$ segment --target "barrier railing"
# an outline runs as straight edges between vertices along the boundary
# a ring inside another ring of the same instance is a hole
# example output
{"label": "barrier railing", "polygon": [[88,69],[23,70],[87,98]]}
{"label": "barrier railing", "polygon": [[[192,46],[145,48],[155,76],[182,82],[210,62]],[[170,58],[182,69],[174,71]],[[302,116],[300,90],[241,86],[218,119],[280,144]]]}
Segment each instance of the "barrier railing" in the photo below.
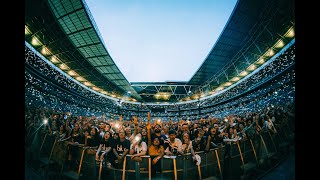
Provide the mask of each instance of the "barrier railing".
{"label": "barrier railing", "polygon": [[[175,156],[164,156],[159,162],[161,165],[161,173],[157,173],[156,176],[160,175],[160,179],[201,179],[213,176],[215,176],[219,179],[230,179],[231,176],[236,179],[248,173],[251,168],[255,169],[260,168],[260,165],[273,156],[281,150],[277,144],[283,142],[278,137],[282,136],[281,131],[271,135],[270,131],[266,131],[244,140],[238,140],[230,143],[230,146],[226,145],[218,148],[212,149],[208,152],[196,152],[201,158],[201,162],[198,166],[194,162],[191,153]],[[87,151],[88,147],[78,147],[78,154],[81,155],[75,158],[80,161],[75,172],[75,179],[81,179],[82,175],[88,177],[89,170],[95,173],[89,178],[94,179],[123,179],[121,180],[130,179],[152,179],[151,172],[151,157],[147,155],[142,157],[141,155],[142,161],[138,162],[131,160],[131,155],[127,155],[119,166],[118,168],[108,166],[101,161],[98,166],[95,161],[95,153],[88,154]],[[62,166],[60,173],[63,173],[65,162],[67,158],[66,153],[67,142],[60,142],[55,139],[52,142],[47,134],[43,134],[44,137],[41,141],[39,152],[46,150],[49,162],[51,160]],[[50,151],[44,147],[51,147]]]}

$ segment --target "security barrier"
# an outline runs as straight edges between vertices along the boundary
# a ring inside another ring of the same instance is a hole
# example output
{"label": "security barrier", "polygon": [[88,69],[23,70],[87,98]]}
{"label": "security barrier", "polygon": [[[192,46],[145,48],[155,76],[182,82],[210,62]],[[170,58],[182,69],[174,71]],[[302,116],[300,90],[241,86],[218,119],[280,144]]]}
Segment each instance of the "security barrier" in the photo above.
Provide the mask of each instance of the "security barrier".
{"label": "security barrier", "polygon": [[[157,172],[155,176],[158,179],[182,179],[186,180],[191,179],[202,179],[213,176],[219,179],[239,179],[243,176],[249,176],[251,171],[267,171],[277,159],[277,155],[282,151],[280,144],[288,141],[282,133],[286,133],[289,131],[279,131],[278,129],[277,133],[272,133],[268,131],[262,131],[258,134],[244,140],[238,140],[211,150],[207,152],[196,152],[201,158],[200,166],[195,164],[190,153],[184,155],[172,156],[165,156],[160,160],[161,166],[161,173]],[[103,179],[124,180],[128,179],[132,180],[147,179],[152,179],[151,172],[151,157],[147,155],[142,157],[142,161],[138,162],[131,160],[131,155],[126,156],[117,168],[113,167],[109,167],[101,161],[98,165],[95,161],[95,153],[88,153],[88,147],[77,147],[77,156],[75,158],[78,163],[76,169],[72,169],[72,173],[65,168],[67,156],[66,150],[68,146],[67,142],[60,142],[51,136],[45,134],[41,134],[39,150],[39,154],[44,155],[50,163],[51,160],[59,168],[48,168],[47,174],[50,171],[57,171],[54,173],[74,179]]]}

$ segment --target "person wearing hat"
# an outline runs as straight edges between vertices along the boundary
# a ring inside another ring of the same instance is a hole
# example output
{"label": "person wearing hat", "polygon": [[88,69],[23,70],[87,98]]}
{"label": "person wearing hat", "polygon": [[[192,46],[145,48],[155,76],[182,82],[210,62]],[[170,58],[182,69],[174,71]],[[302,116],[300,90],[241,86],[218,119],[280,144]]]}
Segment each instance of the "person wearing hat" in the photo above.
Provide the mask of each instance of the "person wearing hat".
{"label": "person wearing hat", "polygon": [[182,147],[182,143],[180,139],[178,138],[176,138],[176,131],[172,129],[172,130],[169,131],[169,138],[164,141],[164,147],[166,156],[167,155],[174,155],[183,154]]}
{"label": "person wearing hat", "polygon": [[168,138],[163,134],[161,132],[162,128],[160,124],[156,124],[154,127],[154,133],[151,134],[151,139],[153,139],[157,137],[160,141],[160,145],[164,145],[164,140]]}

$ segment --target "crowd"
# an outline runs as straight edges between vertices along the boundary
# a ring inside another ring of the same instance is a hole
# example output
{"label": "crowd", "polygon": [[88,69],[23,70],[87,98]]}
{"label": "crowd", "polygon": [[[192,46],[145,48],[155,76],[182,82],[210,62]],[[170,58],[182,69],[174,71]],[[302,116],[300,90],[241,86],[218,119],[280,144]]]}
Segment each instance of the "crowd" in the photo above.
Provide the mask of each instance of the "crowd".
{"label": "crowd", "polygon": [[164,156],[191,154],[195,164],[199,164],[198,152],[202,151],[207,152],[211,149],[222,146],[228,147],[232,141],[239,141],[248,139],[253,134],[258,134],[263,131],[275,132],[286,123],[294,130],[295,94],[294,45],[292,46],[275,60],[263,69],[224,93],[202,101],[185,104],[175,104],[166,106],[166,111],[150,113],[151,106],[143,104],[119,103],[92,92],[53,69],[27,47],[26,48],[25,95],[25,124],[26,148],[37,149],[39,144],[35,137],[45,135],[58,139],[58,143],[64,143],[66,148],[61,150],[66,155],[65,162],[67,168],[72,169],[79,166],[77,151],[78,147],[84,147],[94,155],[97,163],[103,163],[109,167],[119,168],[125,156],[129,154],[132,161],[141,162],[141,156],[149,155],[152,159],[152,175],[162,171],[160,159]]}
{"label": "crowd", "polygon": [[[92,114],[96,116],[102,116],[103,114],[109,118],[118,117],[117,114],[122,114],[127,120],[135,116],[139,116],[146,117],[148,112],[156,105],[147,105],[143,103],[136,103],[134,104],[125,102],[119,103],[110,99],[100,96],[81,86],[52,68],[26,46],[26,65],[30,66],[26,71],[26,101],[31,104],[41,107],[52,107],[60,111],[68,111],[80,115],[88,115]],[[165,105],[165,112],[154,112],[153,115],[167,121],[171,119],[176,120],[180,118],[187,119],[198,119],[201,117],[205,117],[209,114],[216,114],[216,111],[221,111],[219,104],[225,104],[225,109],[231,106],[227,102],[233,99],[234,104],[239,104],[236,99],[247,93],[258,94],[261,88],[257,88],[262,84],[274,79],[280,79],[276,76],[283,76],[284,73],[287,73],[286,77],[281,77],[284,82],[278,82],[279,85],[283,84],[294,83],[294,70],[295,46],[293,45],[271,63],[266,66],[258,72],[234,87],[223,93],[201,101],[189,103]],[[41,75],[29,71],[39,71],[44,77],[38,77]],[[275,89],[263,90],[271,92]],[[244,102],[245,98],[240,101]],[[251,93],[253,89],[255,92]],[[268,84],[274,84],[269,82]]]}
{"label": "crowd", "polygon": [[[130,121],[124,120],[120,117],[119,121],[110,121],[106,119],[99,119],[93,116],[76,116],[65,113],[58,113],[49,109],[45,109],[33,108],[26,105],[26,132],[33,132],[40,127],[41,129],[39,135],[47,134],[52,137],[57,138],[60,143],[65,142],[67,148],[62,150],[67,154],[66,159],[66,167],[71,170],[75,170],[79,165],[79,155],[77,155],[77,148],[82,147],[86,147],[91,153],[95,154],[97,163],[104,163],[107,167],[122,168],[118,165],[121,164],[125,156],[129,154],[132,161],[142,162],[141,156],[148,155],[152,158],[152,176],[161,171],[160,159],[165,155],[183,155],[191,152],[195,165],[199,162],[196,153],[202,151],[207,152],[211,149],[222,146],[228,146],[228,142],[246,140],[252,135],[252,131],[257,134],[263,131],[269,131],[274,133],[287,122],[293,127],[294,120],[294,102],[290,101],[283,105],[277,105],[267,106],[260,111],[255,112],[247,111],[237,114],[227,115],[222,118],[212,117],[202,118],[194,121],[184,120],[175,121],[169,120],[168,122],[152,118],[149,112],[147,116],[147,122],[141,121],[141,118],[134,116]],[[34,149],[36,142],[31,141],[25,144]],[[47,118],[47,124],[42,123]]]}

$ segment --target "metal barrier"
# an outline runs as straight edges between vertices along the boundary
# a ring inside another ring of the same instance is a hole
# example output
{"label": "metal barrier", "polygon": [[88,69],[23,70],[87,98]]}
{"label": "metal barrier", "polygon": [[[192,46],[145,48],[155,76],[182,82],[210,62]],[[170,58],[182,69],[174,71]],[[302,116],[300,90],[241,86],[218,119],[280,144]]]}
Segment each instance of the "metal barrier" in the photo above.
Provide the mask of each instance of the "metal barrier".
{"label": "metal barrier", "polygon": [[[222,148],[218,149],[219,148],[210,150],[211,151],[207,153],[203,152],[199,152],[195,153],[201,157],[202,161],[200,165],[195,165],[190,153],[184,155],[174,156],[164,156],[160,161],[162,167],[161,173],[157,173],[160,179],[196,179],[201,179],[204,177],[202,172],[208,172],[205,177],[213,176],[218,176],[222,180],[222,170],[221,163],[219,153],[221,157]],[[143,162],[137,162],[130,159],[131,155],[127,155],[123,161],[120,165],[123,168],[119,169],[112,167],[108,167],[100,162],[99,169],[99,175],[98,179],[104,179],[108,178],[115,179],[123,179],[121,180],[130,179],[137,179],[135,180],[144,179],[151,179],[151,157],[147,155],[148,156],[141,156]],[[105,171],[109,171],[109,176],[105,177],[101,175]],[[212,166],[209,171],[204,169],[210,167],[208,166]],[[121,177],[118,176],[121,174]]]}
{"label": "metal barrier", "polygon": [[238,141],[238,144],[240,144],[242,157],[243,161],[243,165],[239,167],[243,171],[243,175],[246,176],[248,173],[249,172],[255,168],[258,167],[258,162],[255,150],[251,139],[245,139],[247,140],[242,140]]}
{"label": "metal barrier", "polygon": [[52,156],[51,158],[53,162],[57,165],[60,170],[60,173],[62,173],[64,166],[65,161],[67,158],[67,151],[66,153],[67,146],[67,142],[63,141],[56,141],[56,143],[52,151],[53,151]]}
{"label": "metal barrier", "polygon": [[[229,145],[221,146],[218,148],[212,149],[208,152],[196,152],[201,158],[201,164],[197,166],[194,162],[191,153],[175,156],[164,156],[159,162],[161,165],[161,173],[156,173],[157,178],[162,179],[202,179],[214,176],[218,179],[239,179],[242,175],[246,176],[252,169],[260,169],[260,165],[264,164],[275,154],[280,150],[276,143],[281,142],[279,138],[274,138],[282,134],[271,134],[267,131],[255,135],[245,140],[235,141]],[[61,174],[66,175],[74,179],[112,179],[116,180],[137,179],[135,180],[146,179],[152,179],[151,174],[151,157],[147,155],[141,157],[143,161],[139,162],[131,160],[131,155],[127,155],[120,164],[118,168],[110,167],[101,161],[99,165],[95,164],[95,153],[87,154],[87,147],[79,147],[77,154],[80,154],[76,158],[79,162],[76,170],[71,174],[63,169],[67,158],[67,142],[60,142],[55,139],[48,140],[52,137],[43,133],[44,137],[41,142],[40,150],[41,154],[45,154],[48,160],[53,161],[59,165]]]}
{"label": "metal barrier", "polygon": [[277,150],[272,137],[269,131],[265,130],[267,131],[262,131],[260,134],[260,135],[262,139],[263,144],[266,149],[267,154],[268,158],[272,157],[275,153],[276,155]]}

